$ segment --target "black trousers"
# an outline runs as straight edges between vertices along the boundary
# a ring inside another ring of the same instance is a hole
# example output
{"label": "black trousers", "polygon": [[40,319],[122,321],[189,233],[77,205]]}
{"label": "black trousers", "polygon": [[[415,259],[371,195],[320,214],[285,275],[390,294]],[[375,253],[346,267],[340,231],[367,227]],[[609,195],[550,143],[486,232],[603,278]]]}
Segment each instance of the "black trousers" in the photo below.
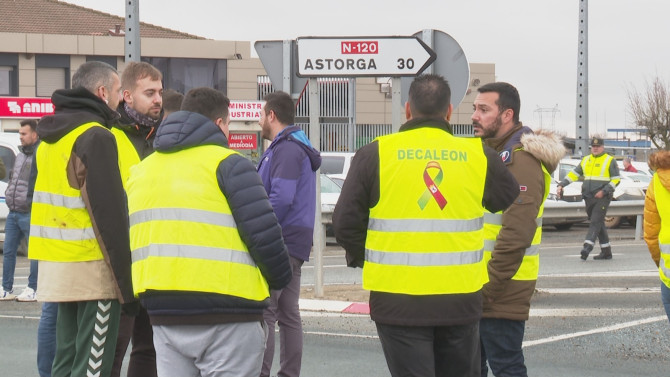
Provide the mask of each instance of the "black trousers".
{"label": "black trousers", "polygon": [[480,359],[479,322],[470,325],[448,326],[399,326],[376,323],[377,330],[389,370],[393,377],[479,377],[481,369]]}
{"label": "black trousers", "polygon": [[120,324],[115,355],[111,377],[119,377],[123,361],[125,354],[132,337],[132,348],[129,361],[127,377],[157,377],[156,364],[156,355],[153,343],[153,332],[149,317],[145,308],[141,307],[137,316],[129,316],[122,314],[120,320]]}

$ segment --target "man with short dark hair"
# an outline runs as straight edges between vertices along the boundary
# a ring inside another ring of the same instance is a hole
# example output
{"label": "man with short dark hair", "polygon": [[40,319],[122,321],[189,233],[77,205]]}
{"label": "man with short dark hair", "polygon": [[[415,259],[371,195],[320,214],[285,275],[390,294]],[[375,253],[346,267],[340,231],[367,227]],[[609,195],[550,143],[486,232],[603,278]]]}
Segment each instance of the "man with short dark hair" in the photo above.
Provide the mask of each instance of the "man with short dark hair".
{"label": "man with short dark hair", "polygon": [[480,347],[478,327],[482,312],[482,287],[486,279],[483,251],[484,244],[483,227],[484,209],[494,212],[507,208],[519,194],[519,186],[495,152],[477,139],[454,137],[449,122],[453,107],[450,103],[450,88],[442,76],[428,74],[416,77],[409,88],[409,100],[405,106],[407,121],[397,133],[380,137],[356,152],[333,215],[334,230],[338,243],[345,248],[348,266],[363,268],[363,288],[370,290],[370,315],[376,326],[391,376],[431,376],[474,377],[480,375]]}
{"label": "man with short dark hair", "polygon": [[39,143],[39,138],[36,132],[37,120],[21,120],[19,134],[21,145],[12,170],[10,173],[9,180],[5,194],[6,202],[9,209],[5,224],[5,236],[3,248],[3,273],[2,290],[0,294],[0,300],[16,300],[22,302],[29,302],[36,301],[35,294],[37,287],[38,262],[33,259],[30,263],[30,269],[27,287],[17,297],[13,293],[13,286],[17,252],[21,241],[24,237],[28,242],[30,227],[30,214],[34,184],[37,172],[34,168],[34,153]]}
{"label": "man with short dark hair", "polygon": [[495,376],[527,376],[522,347],[526,321],[529,315],[530,303],[534,291],[539,270],[539,252],[542,230],[541,224],[544,202],[549,192],[552,173],[566,152],[561,140],[557,135],[547,131],[534,132],[519,121],[520,97],[516,87],[504,82],[494,82],[479,87],[473,106],[472,120],[475,136],[481,137],[486,145],[496,150],[504,163],[520,185],[520,195],[508,209],[495,213],[485,213],[484,220],[485,243],[484,254],[489,279],[483,288],[483,315],[479,327],[482,351],[482,377],[487,375],[489,366]]}
{"label": "man with short dark hair", "polygon": [[260,373],[266,334],[262,321],[264,309],[269,303],[269,289],[281,289],[291,280],[291,271],[281,229],[274,214],[261,180],[250,160],[228,148],[229,100],[223,93],[210,88],[194,88],[186,94],[180,111],[172,114],[158,129],[154,143],[155,152],[135,166],[128,182],[128,195],[132,257],[133,289],[147,310],[152,323],[158,376],[256,376]]}
{"label": "man with short dark hair", "polygon": [[56,90],[52,96],[56,113],[42,118],[37,127],[41,142],[35,156],[37,172],[32,206],[29,251],[28,257],[39,261],[38,300],[58,303],[56,351],[52,372],[53,376],[83,376],[92,375],[109,376],[112,366],[121,310],[132,310],[137,303],[133,296],[130,272],[130,255],[126,198],[120,173],[116,140],[110,131],[111,125],[118,121],[117,109],[121,84],[116,70],[106,63],[91,61],[81,65],[72,77],[72,89]]}
{"label": "man with short dark hair", "polygon": [[280,363],[279,376],[296,377],[300,375],[303,344],[301,319],[298,305],[300,292],[301,266],[308,260],[312,245],[316,206],[316,172],[322,163],[319,151],[313,148],[305,133],[298,126],[294,125],[295,105],[291,97],[286,92],[275,92],[265,96],[259,124],[263,138],[272,142],[262,156],[258,166],[258,170],[282,230],[283,237],[289,251],[293,276],[288,286],[280,290],[271,291],[271,305],[265,310],[264,317],[268,330],[268,336],[261,377],[269,376],[273,362],[275,346],[275,323],[279,323],[280,343]]}
{"label": "man with short dark hair", "polygon": [[[119,151],[119,164],[122,178],[126,184],[131,168],[153,152],[153,145],[156,129],[160,123],[162,116],[162,74],[158,69],[146,62],[130,62],[125,68],[121,76],[122,92],[123,99],[119,104],[117,110],[121,116],[120,121],[111,129],[116,139]],[[140,307],[137,315],[129,315],[122,313],[114,363],[111,377],[116,377],[120,376],[123,360],[132,337],[132,348],[128,365],[127,377],[152,377],[156,376],[155,350],[153,344],[153,334],[146,309]]]}
{"label": "man with short dark hair", "polygon": [[562,196],[563,188],[573,182],[578,181],[580,177],[585,177],[582,186],[582,196],[585,202],[586,210],[590,223],[580,255],[581,259],[585,261],[595,246],[596,239],[600,241],[601,252],[592,259],[597,260],[607,260],[612,259],[611,246],[605,222],[605,216],[615,190],[620,181],[620,174],[618,166],[613,157],[605,152],[603,139],[596,135],[591,140],[591,153],[583,158],[578,166],[573,169],[557,186],[557,196]]}
{"label": "man with short dark hair", "polygon": [[179,111],[183,100],[184,96],[183,94],[173,89],[165,89],[163,92],[163,119],[167,118],[167,116],[174,112]]}

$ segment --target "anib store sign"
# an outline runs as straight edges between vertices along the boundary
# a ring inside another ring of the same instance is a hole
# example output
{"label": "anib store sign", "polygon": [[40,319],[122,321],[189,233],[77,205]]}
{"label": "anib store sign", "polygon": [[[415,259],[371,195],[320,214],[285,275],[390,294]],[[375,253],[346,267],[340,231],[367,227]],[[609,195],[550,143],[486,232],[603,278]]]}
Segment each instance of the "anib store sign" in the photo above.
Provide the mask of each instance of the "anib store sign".
{"label": "anib store sign", "polygon": [[229,138],[229,148],[237,150],[256,150],[258,146],[258,137],[256,133],[230,133]]}
{"label": "anib store sign", "polygon": [[0,118],[40,118],[46,115],[50,115],[54,113],[54,108],[50,98],[18,97],[0,97]]}

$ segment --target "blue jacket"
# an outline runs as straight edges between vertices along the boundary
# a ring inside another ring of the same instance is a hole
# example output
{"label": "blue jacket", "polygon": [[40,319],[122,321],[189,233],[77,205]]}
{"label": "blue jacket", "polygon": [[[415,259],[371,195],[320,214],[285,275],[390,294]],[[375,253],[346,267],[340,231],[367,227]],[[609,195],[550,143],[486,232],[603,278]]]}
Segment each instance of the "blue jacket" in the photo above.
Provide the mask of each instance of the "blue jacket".
{"label": "blue jacket", "polygon": [[312,242],[315,218],[316,192],[316,172],[321,164],[320,152],[312,147],[304,132],[298,126],[290,125],[280,132],[263,155],[258,166],[258,171],[282,230],[283,238],[291,256],[305,261],[309,260]]}

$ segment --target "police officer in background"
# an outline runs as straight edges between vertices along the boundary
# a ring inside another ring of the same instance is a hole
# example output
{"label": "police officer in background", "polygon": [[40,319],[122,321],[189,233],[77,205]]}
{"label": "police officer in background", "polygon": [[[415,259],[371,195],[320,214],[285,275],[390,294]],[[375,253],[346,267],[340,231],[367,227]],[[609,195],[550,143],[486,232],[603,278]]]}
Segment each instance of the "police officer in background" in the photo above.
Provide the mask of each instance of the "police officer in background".
{"label": "police officer in background", "polygon": [[405,107],[407,120],[398,133],[380,137],[356,152],[333,215],[333,224],[337,240],[345,249],[349,267],[363,267],[363,288],[370,290],[371,317],[375,322],[391,376],[480,376],[480,351],[478,327],[482,312],[481,290],[486,278],[483,256],[483,220],[484,208],[492,212],[506,209],[519,194],[519,185],[503,164],[496,152],[484,146],[479,139],[454,137],[449,122],[451,114],[450,89],[443,77],[430,74],[417,77],[410,86],[408,102]]}
{"label": "police officer in background", "polygon": [[590,220],[590,225],[580,254],[582,260],[586,260],[595,245],[596,237],[600,241],[601,253],[593,258],[597,260],[612,259],[611,247],[604,219],[615,189],[620,180],[618,165],[612,156],[604,152],[604,140],[598,136],[594,136],[591,141],[591,154],[583,158],[579,165],[569,173],[557,186],[557,195],[561,198],[565,186],[584,177],[582,188],[582,196],[585,202],[587,214]]}

